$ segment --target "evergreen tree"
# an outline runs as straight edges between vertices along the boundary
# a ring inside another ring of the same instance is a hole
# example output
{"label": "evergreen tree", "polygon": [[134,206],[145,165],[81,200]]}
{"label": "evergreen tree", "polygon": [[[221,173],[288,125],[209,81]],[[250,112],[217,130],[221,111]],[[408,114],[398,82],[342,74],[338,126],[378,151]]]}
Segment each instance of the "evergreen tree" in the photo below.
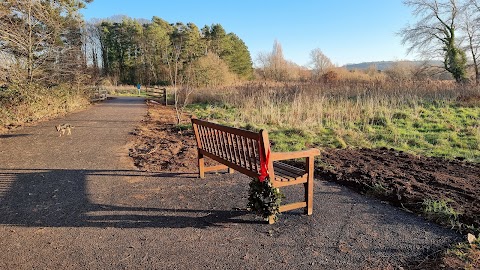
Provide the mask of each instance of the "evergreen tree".
{"label": "evergreen tree", "polygon": [[223,53],[223,58],[227,63],[231,72],[238,75],[240,78],[247,79],[253,79],[253,64],[250,53],[247,47],[243,41],[239,37],[233,33],[230,33],[227,35],[232,45],[228,47],[232,49]]}
{"label": "evergreen tree", "polygon": [[[167,81],[172,85],[180,84],[195,85],[195,79],[198,73],[194,71],[197,60],[209,54],[214,54],[227,65],[231,72],[244,79],[251,79],[253,75],[253,66],[249,51],[244,42],[236,35],[232,33],[227,34],[220,24],[215,24],[210,27],[206,26],[200,29],[193,23],[185,24],[181,22],[171,24],[158,17],[153,17],[151,21],[142,25],[137,21],[125,17],[116,22],[104,21],[99,25],[104,74],[116,81],[123,83],[163,83]],[[213,62],[214,57],[210,55],[207,62]]]}

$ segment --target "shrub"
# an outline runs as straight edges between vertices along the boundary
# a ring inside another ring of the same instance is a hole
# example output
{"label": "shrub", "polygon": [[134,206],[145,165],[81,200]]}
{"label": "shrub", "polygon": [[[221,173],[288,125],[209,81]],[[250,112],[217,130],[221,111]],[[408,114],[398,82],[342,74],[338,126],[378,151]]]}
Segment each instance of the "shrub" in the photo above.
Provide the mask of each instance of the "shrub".
{"label": "shrub", "polygon": [[37,85],[15,85],[11,84],[7,89],[0,91],[0,131],[10,126],[16,126],[46,118],[53,117],[57,115],[66,113],[86,106],[90,102],[84,89],[75,88],[69,85],[60,85],[48,88]]}

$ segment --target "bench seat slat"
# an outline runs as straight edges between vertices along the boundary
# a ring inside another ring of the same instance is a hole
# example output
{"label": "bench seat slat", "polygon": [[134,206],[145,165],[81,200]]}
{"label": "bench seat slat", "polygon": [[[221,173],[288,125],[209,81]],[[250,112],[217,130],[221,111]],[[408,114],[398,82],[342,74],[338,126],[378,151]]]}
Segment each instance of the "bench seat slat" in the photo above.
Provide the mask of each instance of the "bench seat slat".
{"label": "bench seat slat", "polygon": [[274,168],[280,168],[284,170],[292,172],[298,174],[304,174],[307,172],[303,169],[301,169],[290,165],[282,162],[279,162],[275,161],[274,163],[273,161]]}
{"label": "bench seat slat", "polygon": [[291,175],[291,174],[287,172],[277,168],[276,170],[275,168],[275,180],[280,181],[290,181],[295,180],[301,178],[301,176],[297,175]]}
{"label": "bench seat slat", "polygon": [[[283,169],[279,167],[275,167],[274,165],[275,176],[275,180],[277,180],[277,178],[286,179],[286,181],[297,180],[307,176],[306,172],[300,174],[286,170]],[[280,180],[283,181],[285,180]]]}
{"label": "bench seat slat", "polygon": [[280,170],[282,169],[279,169],[275,170],[275,180],[278,181],[291,181],[298,180],[304,177],[306,175],[292,175],[287,172]]}

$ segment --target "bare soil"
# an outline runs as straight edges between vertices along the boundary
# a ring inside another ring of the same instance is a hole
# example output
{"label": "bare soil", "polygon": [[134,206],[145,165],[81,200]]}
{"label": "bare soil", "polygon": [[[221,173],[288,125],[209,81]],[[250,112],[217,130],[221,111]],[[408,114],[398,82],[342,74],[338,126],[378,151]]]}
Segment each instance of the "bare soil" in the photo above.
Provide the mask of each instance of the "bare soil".
{"label": "bare soil", "polygon": [[[146,102],[149,108],[148,113],[142,125],[137,128],[134,133],[134,143],[135,147],[131,148],[129,154],[134,160],[134,164],[139,168],[146,171],[153,172],[169,171],[172,172],[190,172],[192,168],[196,167],[196,160],[197,152],[195,148],[196,144],[193,131],[189,130],[180,130],[176,124],[176,118],[175,111],[171,108],[152,103]],[[182,121],[185,122],[190,121],[188,117],[184,115]]]}
{"label": "bare soil", "polygon": [[[480,164],[474,164],[459,160],[447,160],[438,158],[417,156],[385,148],[379,149],[322,149],[322,155],[316,166],[316,178],[336,182],[349,187],[363,194],[374,196],[386,202],[401,207],[407,211],[422,214],[422,204],[425,199],[444,200],[460,214],[459,221],[465,224],[480,227]],[[130,151],[130,155],[134,160],[135,165],[141,169],[152,172],[187,172],[196,167],[196,144],[193,132],[189,130],[181,130],[176,124],[175,112],[172,108],[149,103],[149,113],[143,124],[135,130],[134,146]],[[446,269],[458,267],[459,259],[454,256],[447,255],[443,257],[427,258],[422,267],[434,269],[440,267]],[[480,252],[476,249],[471,251],[472,256],[478,256]],[[183,123],[189,123],[189,117],[184,115]],[[444,220],[436,220],[440,223],[447,225]]]}
{"label": "bare soil", "polygon": [[422,209],[422,204],[425,199],[440,200],[448,201],[450,206],[460,213],[459,221],[467,225],[473,225],[478,228],[480,224],[480,165],[457,160],[447,160],[439,158],[416,156],[391,149],[382,148],[378,149],[324,149],[321,160],[324,164],[323,168],[318,169],[318,176],[326,180],[338,182],[353,188],[363,193],[374,195],[395,205],[417,212]]}

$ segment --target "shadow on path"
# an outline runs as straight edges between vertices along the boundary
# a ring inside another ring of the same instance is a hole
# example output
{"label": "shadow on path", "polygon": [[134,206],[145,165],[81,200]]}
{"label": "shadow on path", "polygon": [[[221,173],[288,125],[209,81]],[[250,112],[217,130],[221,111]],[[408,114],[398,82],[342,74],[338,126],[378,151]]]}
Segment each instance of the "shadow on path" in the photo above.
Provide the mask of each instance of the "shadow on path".
{"label": "shadow on path", "polygon": [[117,177],[121,176],[134,177],[158,177],[195,178],[189,173],[165,173],[145,175],[137,171],[129,170],[70,170],[48,169],[22,170],[0,169],[0,224],[7,225],[49,227],[100,227],[143,228],[149,227],[162,228],[184,228],[189,227],[204,228],[224,223],[262,223],[254,221],[238,219],[237,218],[246,215],[248,211],[236,210],[229,211],[200,209],[175,209],[148,207],[122,206],[109,205],[98,203],[93,203],[89,196],[86,184],[88,177]]}
{"label": "shadow on path", "polygon": [[22,137],[29,136],[32,134],[0,134],[0,139],[5,138],[9,138]]}

